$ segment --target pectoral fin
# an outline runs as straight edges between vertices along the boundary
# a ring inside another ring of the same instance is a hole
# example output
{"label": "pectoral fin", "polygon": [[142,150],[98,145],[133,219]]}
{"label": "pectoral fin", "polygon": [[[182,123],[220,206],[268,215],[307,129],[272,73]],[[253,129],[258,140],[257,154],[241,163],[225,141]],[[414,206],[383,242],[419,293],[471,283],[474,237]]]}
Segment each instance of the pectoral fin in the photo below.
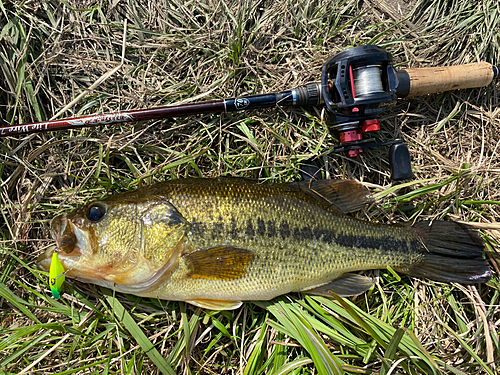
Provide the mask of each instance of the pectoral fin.
{"label": "pectoral fin", "polygon": [[293,190],[297,189],[315,198],[331,207],[336,209],[343,213],[353,212],[359,210],[372,201],[373,199],[369,190],[358,182],[350,180],[310,180],[308,181],[296,182],[288,184],[289,188]]}
{"label": "pectoral fin", "polygon": [[222,301],[203,299],[199,299],[195,300],[191,300],[185,301],[196,306],[207,309],[212,310],[233,310],[238,308],[242,305],[242,301]]}
{"label": "pectoral fin", "polygon": [[184,255],[183,258],[187,266],[189,271],[187,276],[192,278],[216,280],[232,280],[240,278],[246,274],[249,265],[254,258],[254,254],[251,250],[225,246],[221,246],[205,249],[200,249]]}
{"label": "pectoral fin", "polygon": [[357,274],[347,273],[328,283],[316,288],[302,291],[303,293],[318,295],[327,297],[331,297],[330,291],[333,292],[342,297],[353,296],[360,295],[369,289],[373,284],[372,278]]}

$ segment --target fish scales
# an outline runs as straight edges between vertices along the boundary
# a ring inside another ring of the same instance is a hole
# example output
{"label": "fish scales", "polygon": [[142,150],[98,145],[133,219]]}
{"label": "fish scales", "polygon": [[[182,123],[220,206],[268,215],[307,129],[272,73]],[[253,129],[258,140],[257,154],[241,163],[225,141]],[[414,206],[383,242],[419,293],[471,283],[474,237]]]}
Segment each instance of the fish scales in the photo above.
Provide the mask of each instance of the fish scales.
{"label": "fish scales", "polygon": [[241,301],[267,300],[279,295],[298,291],[329,296],[331,291],[341,295],[358,295],[372,286],[371,279],[351,272],[389,267],[412,276],[430,278],[438,281],[466,283],[486,282],[491,276],[488,264],[483,257],[484,247],[478,236],[457,223],[441,221],[417,223],[413,228],[407,225],[381,225],[359,220],[340,212],[359,209],[369,197],[366,190],[356,182],[327,180],[287,184],[268,184],[245,179],[221,178],[217,179],[186,179],[157,184],[128,193],[111,196],[55,218],[50,227],[57,246],[41,255],[38,266],[48,271],[53,251],[57,251],[68,276],[140,296],[183,301],[211,309],[234,309],[241,305]]}
{"label": "fish scales", "polygon": [[[196,298],[208,298],[215,294],[228,301],[237,297],[246,300],[267,299],[277,291],[281,294],[321,285],[347,272],[363,269],[384,268],[389,265],[397,267],[409,261],[418,261],[419,254],[413,254],[413,260],[409,259],[408,247],[415,246],[415,241],[403,227],[382,227],[342,216],[322,206],[319,201],[267,184],[246,184],[236,180],[231,184],[204,186],[188,185],[180,190],[176,184],[166,185],[160,193],[166,197],[192,225],[189,237],[194,249],[208,248],[217,244],[249,249],[255,253],[255,258],[244,276],[236,280],[205,280],[186,278],[187,268],[181,260],[179,268],[161,288],[164,294],[168,294],[170,299],[176,299],[186,292]],[[391,243],[386,240],[391,237],[395,239]]]}

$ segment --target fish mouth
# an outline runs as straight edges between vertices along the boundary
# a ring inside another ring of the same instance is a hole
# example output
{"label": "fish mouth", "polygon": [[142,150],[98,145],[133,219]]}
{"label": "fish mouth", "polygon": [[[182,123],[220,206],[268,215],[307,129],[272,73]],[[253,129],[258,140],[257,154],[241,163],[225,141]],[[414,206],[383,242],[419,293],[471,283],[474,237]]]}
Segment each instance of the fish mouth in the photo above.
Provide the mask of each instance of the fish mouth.
{"label": "fish mouth", "polygon": [[76,225],[71,218],[70,220],[65,213],[54,218],[51,223],[51,236],[56,244],[50,247],[37,258],[37,267],[44,271],[49,271],[53,253],[56,252],[59,254],[59,259],[70,277],[78,277],[82,274],[87,274],[92,271],[81,266],[81,258],[86,255],[92,252],[92,242],[90,238],[89,230],[82,227],[77,221]]}
{"label": "fish mouth", "polygon": [[51,263],[52,255],[57,249],[58,248],[55,245],[51,246],[37,258],[36,266],[42,271],[49,272]]}
{"label": "fish mouth", "polygon": [[89,229],[83,225],[83,220],[78,217],[69,219],[67,215],[63,214],[54,218],[51,223],[51,234],[53,239],[55,240],[58,251],[62,252],[66,255],[71,257],[85,255],[83,254],[93,252],[93,245],[92,243]]}

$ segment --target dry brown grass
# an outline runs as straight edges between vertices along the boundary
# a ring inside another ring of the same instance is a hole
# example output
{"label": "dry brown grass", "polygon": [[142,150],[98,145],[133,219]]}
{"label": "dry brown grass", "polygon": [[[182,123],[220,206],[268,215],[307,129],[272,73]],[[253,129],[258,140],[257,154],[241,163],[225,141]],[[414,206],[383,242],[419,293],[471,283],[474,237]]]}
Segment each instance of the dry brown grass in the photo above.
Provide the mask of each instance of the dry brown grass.
{"label": "dry brown grass", "polygon": [[[181,102],[285,90],[320,78],[322,64],[335,53],[357,44],[376,43],[390,50],[400,67],[459,64],[481,60],[500,62],[500,9],[497,2],[352,0],[204,1],[21,1],[12,0],[0,6],[0,124],[31,122],[51,118],[158,106]],[[361,160],[351,160],[328,152],[337,140],[326,129],[321,108],[281,108],[249,113],[197,116],[6,139],[1,143],[0,188],[2,209],[0,263],[0,369],[12,374],[24,370],[62,339],[62,343],[31,369],[37,373],[158,373],[157,368],[142,351],[121,322],[116,320],[101,291],[82,284],[74,285],[61,303],[50,303],[44,278],[33,269],[36,258],[50,243],[48,224],[54,215],[94,198],[157,181],[190,176],[243,176],[282,181],[297,179],[299,162],[313,155],[324,160],[327,176],[357,179],[385,188],[391,185],[386,150],[367,151]],[[409,146],[416,180],[433,180],[402,188],[363,216],[373,221],[396,222],[445,217],[477,224],[489,246],[493,269],[498,270],[497,256],[500,191],[499,85],[401,101],[383,115],[379,139],[404,138]],[[486,373],[498,367],[500,314],[498,278],[487,286],[460,288],[404,279],[401,284],[387,271],[381,277],[384,286],[356,304],[391,325],[405,324],[440,361],[468,373]],[[286,335],[265,325],[266,312],[250,304],[232,314],[219,314],[187,308],[183,304],[131,301],[120,295],[120,302],[134,313],[135,320],[178,373],[242,373],[264,329],[268,338],[262,349],[263,361],[283,348],[288,362],[308,353]],[[382,367],[379,350],[364,363],[357,353],[350,363],[378,372]],[[463,339],[485,362],[497,361],[483,368],[453,333]],[[325,338],[334,353],[354,353]],[[15,331],[36,323],[52,324],[33,331]],[[399,372],[416,373],[422,370],[397,367]],[[193,330],[187,332],[185,319],[191,319]],[[305,373],[316,373],[311,363],[306,365]],[[431,188],[425,195],[418,195],[426,186]],[[440,371],[452,373],[444,364]],[[228,330],[227,336],[216,321]],[[188,342],[188,352],[180,343]]]}

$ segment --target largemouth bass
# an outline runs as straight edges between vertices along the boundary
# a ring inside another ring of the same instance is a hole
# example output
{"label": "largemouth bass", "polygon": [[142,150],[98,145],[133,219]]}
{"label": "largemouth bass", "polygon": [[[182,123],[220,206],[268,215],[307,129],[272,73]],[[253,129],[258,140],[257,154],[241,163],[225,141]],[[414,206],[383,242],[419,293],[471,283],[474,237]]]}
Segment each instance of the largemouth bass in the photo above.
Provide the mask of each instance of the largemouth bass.
{"label": "largemouth bass", "polygon": [[411,276],[466,284],[487,282],[491,276],[488,264],[483,256],[484,247],[477,235],[457,223],[444,221],[422,222],[415,225],[381,225],[358,220],[344,214],[358,209],[370,200],[369,192],[360,184],[353,181],[327,180],[286,184],[266,184],[244,179],[220,178],[177,180],[158,184],[93,202],[72,212],[53,218],[51,231],[57,245],[39,257],[39,268],[48,271],[53,251],[57,251],[68,276],[134,295],[170,300],[184,301],[209,309],[236,309],[245,301],[266,300],[291,292],[300,292],[330,296],[330,290],[342,296],[358,295],[371,288],[371,278],[352,272],[388,267]]}

